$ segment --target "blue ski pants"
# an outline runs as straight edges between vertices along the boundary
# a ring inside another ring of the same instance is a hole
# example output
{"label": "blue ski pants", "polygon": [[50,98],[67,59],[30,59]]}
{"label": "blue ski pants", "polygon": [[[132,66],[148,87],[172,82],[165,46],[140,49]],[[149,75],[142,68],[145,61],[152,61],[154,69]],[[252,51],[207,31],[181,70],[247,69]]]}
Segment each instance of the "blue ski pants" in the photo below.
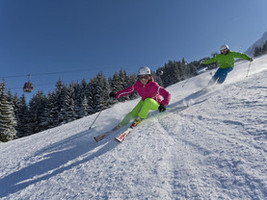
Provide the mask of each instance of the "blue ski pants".
{"label": "blue ski pants", "polygon": [[229,67],[227,68],[219,68],[214,75],[209,83],[209,85],[213,84],[217,82],[218,84],[222,84],[225,80],[229,72],[233,70],[233,67]]}

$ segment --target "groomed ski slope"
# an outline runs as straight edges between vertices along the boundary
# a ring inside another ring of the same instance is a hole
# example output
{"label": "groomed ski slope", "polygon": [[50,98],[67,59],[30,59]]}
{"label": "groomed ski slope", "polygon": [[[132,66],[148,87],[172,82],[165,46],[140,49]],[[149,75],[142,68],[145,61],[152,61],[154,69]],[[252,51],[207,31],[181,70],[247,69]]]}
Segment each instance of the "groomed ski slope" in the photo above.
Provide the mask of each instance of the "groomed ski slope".
{"label": "groomed ski slope", "polygon": [[[205,92],[191,94],[205,86],[211,77],[210,71],[190,79],[184,87],[179,83],[167,88],[173,96],[167,112],[161,113],[155,112],[126,138],[123,143],[119,143],[113,139],[120,131],[115,132],[99,143],[95,143],[93,137],[111,128],[117,123],[137,104],[138,100],[116,104],[111,108],[102,112],[94,127],[90,131],[88,129],[97,114],[31,136],[6,143],[0,143],[0,199],[26,199],[47,199],[51,200],[68,199],[109,199],[116,200],[134,199],[138,200],[145,199],[173,200],[177,199],[243,199],[267,199],[267,63],[267,56],[263,56],[254,60],[251,66],[249,77],[246,77],[249,62],[239,61],[224,84],[211,89]],[[191,104],[187,109],[180,108],[186,104]]]}

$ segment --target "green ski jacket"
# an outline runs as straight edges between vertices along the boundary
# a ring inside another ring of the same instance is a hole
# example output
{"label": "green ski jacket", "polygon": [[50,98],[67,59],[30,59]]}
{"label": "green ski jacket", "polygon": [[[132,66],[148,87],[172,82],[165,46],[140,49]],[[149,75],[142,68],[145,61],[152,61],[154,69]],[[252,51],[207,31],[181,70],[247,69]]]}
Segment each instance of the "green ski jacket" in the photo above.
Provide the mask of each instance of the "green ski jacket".
{"label": "green ski jacket", "polygon": [[219,67],[225,69],[225,68],[234,67],[235,58],[238,58],[246,60],[250,60],[250,57],[245,54],[237,52],[233,52],[229,50],[229,51],[226,55],[222,54],[219,54],[212,58],[203,62],[203,64],[209,64],[218,61]]}

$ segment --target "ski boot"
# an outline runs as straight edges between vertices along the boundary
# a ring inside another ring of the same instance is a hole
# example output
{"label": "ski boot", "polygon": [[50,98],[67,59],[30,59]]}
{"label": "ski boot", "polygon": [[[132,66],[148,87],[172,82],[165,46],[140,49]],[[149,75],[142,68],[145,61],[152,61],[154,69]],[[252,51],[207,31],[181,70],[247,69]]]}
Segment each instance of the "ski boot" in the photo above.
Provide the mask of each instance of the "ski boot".
{"label": "ski boot", "polygon": [[135,128],[143,119],[139,117],[137,117],[133,122],[131,126],[130,125],[131,128]]}

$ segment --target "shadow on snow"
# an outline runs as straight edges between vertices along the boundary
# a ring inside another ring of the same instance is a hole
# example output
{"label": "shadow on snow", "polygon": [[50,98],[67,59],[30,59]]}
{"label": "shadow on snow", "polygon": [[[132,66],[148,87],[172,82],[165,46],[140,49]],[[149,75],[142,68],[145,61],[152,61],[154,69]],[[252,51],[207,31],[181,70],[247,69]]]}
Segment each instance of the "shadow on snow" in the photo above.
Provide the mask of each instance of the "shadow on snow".
{"label": "shadow on snow", "polygon": [[[8,195],[14,193],[18,192],[31,185],[34,185],[41,181],[46,180],[52,177],[62,173],[74,167],[87,162],[104,154],[117,146],[119,144],[114,140],[105,140],[105,142],[99,142],[103,146],[95,152],[93,151],[99,146],[94,142],[93,138],[89,133],[89,131],[84,131],[73,136],[67,138],[59,142],[57,142],[35,153],[35,155],[28,160],[32,160],[40,158],[40,160],[28,166],[10,174],[0,180],[0,198]],[[78,157],[82,157],[81,158],[77,160]]]}

